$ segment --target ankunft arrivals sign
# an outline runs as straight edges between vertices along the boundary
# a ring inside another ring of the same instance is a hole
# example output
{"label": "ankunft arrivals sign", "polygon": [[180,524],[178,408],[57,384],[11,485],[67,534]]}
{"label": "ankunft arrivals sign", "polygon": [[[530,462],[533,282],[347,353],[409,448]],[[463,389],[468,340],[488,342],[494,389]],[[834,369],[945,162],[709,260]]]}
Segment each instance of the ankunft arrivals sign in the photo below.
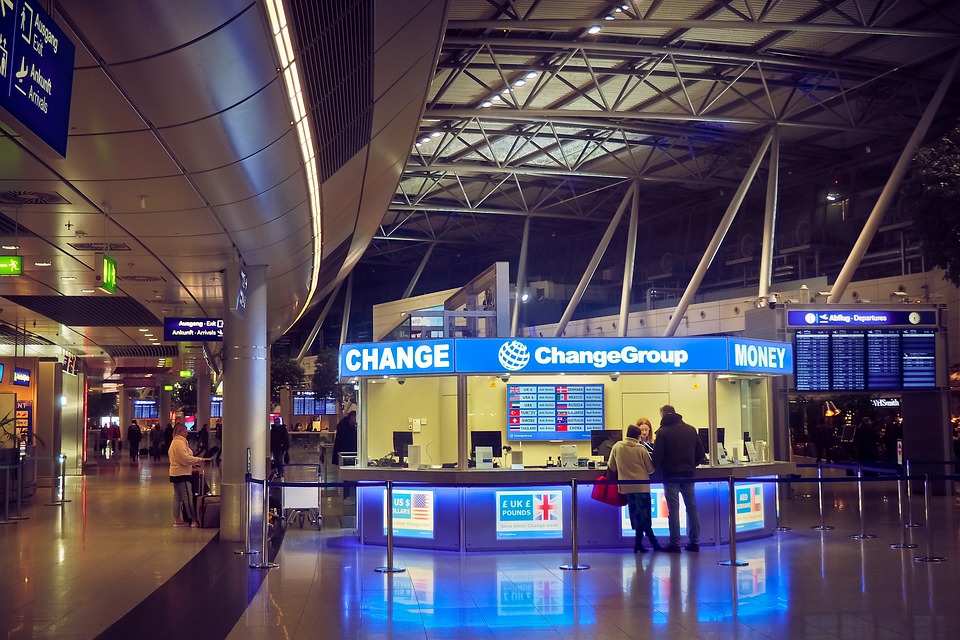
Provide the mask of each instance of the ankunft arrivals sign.
{"label": "ankunft arrivals sign", "polygon": [[340,377],[436,374],[572,373],[691,372],[736,371],[756,373],[791,374],[793,369],[793,351],[790,343],[722,337],[694,338],[593,338],[525,339],[519,338],[453,339],[407,342],[385,342],[345,345],[340,352]]}
{"label": "ankunft arrivals sign", "polygon": [[36,0],[0,0],[0,100],[0,107],[21,123],[25,128],[65,158],[72,89],[75,51],[75,46]]}
{"label": "ankunft arrivals sign", "polygon": [[177,318],[165,317],[164,322],[164,340],[172,342],[218,342],[223,340],[223,318]]}

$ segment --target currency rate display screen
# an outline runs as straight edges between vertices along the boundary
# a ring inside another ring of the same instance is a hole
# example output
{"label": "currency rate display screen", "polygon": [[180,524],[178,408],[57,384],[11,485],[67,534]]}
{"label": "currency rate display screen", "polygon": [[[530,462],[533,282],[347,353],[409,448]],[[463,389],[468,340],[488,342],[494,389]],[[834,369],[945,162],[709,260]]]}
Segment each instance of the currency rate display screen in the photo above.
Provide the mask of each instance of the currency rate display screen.
{"label": "currency rate display screen", "polygon": [[508,384],[507,389],[507,440],[590,440],[591,431],[604,429],[604,386],[600,384]]}

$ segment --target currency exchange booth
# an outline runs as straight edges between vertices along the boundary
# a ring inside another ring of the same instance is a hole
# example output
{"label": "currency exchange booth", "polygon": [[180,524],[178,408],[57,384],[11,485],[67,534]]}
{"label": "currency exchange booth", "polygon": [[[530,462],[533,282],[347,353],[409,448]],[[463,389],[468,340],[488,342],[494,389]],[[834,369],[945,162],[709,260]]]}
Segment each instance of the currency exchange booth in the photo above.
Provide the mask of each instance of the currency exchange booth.
{"label": "currency exchange booth", "polygon": [[[643,415],[659,428],[659,407],[670,404],[698,429],[711,459],[697,470],[699,477],[719,480],[697,484],[702,545],[728,543],[728,477],[757,478],[792,473],[793,464],[773,459],[778,439],[785,438],[785,426],[774,423],[770,380],[793,373],[792,345],[780,342],[724,337],[608,338],[583,339],[463,338],[344,345],[340,353],[340,380],[356,384],[359,407],[359,446],[357,466],[341,468],[342,480],[377,482],[358,490],[358,535],[363,543],[384,544],[386,535],[385,480],[393,481],[394,545],[460,551],[570,548],[572,480],[587,483],[578,486],[579,544],[586,549],[628,546],[634,537],[625,508],[621,510],[590,500],[591,482],[604,472],[597,444],[608,436],[616,437]],[[769,535],[775,525],[775,484],[737,482],[737,540]],[[665,503],[660,485],[653,485],[654,525],[658,535],[667,535]]]}

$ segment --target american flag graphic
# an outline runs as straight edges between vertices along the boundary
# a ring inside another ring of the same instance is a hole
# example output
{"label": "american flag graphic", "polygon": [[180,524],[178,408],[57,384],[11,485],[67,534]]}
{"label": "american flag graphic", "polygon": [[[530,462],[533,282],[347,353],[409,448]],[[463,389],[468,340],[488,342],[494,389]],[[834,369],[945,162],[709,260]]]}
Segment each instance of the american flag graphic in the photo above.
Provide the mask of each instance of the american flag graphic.
{"label": "american flag graphic", "polygon": [[534,508],[534,521],[558,520],[556,512],[557,507],[557,496],[549,494],[540,494],[535,498],[536,502]]}
{"label": "american flag graphic", "polygon": [[411,514],[413,519],[418,520],[428,520],[430,517],[430,507],[428,495],[424,493],[413,493]]}

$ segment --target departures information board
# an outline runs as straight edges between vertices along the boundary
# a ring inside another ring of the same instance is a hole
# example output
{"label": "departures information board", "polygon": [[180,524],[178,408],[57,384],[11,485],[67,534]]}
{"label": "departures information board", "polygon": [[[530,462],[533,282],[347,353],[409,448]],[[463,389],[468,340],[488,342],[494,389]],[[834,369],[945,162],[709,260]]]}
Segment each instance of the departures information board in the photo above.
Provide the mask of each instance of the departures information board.
{"label": "departures information board", "polygon": [[544,384],[508,384],[507,388],[508,440],[589,440],[591,431],[604,428],[603,384],[548,385]]}
{"label": "departures information board", "polygon": [[936,387],[936,332],[930,329],[895,329],[880,328],[860,330],[796,330],[794,337],[795,387],[797,391],[878,391],[908,389],[930,389]]}

